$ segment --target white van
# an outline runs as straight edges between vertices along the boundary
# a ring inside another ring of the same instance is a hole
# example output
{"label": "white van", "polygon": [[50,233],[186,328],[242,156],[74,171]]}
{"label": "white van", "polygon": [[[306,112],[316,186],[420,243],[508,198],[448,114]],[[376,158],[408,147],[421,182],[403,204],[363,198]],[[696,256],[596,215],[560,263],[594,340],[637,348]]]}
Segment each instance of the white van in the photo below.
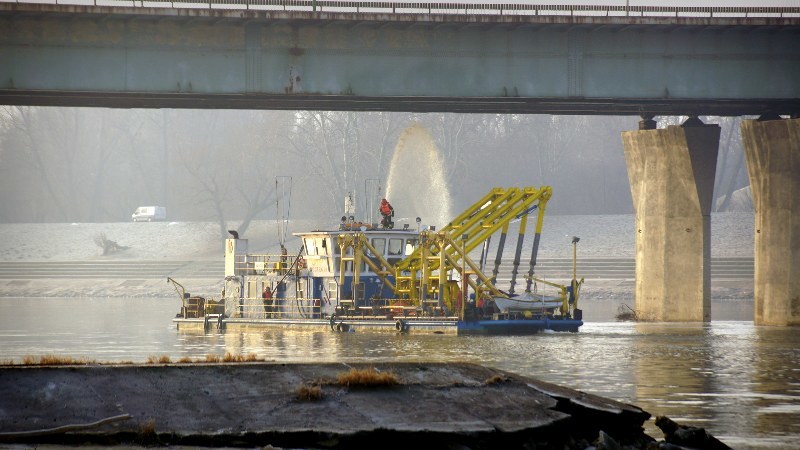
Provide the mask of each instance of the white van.
{"label": "white van", "polygon": [[159,206],[139,206],[131,216],[134,222],[145,221],[149,222],[154,221],[159,221],[166,220],[166,208]]}

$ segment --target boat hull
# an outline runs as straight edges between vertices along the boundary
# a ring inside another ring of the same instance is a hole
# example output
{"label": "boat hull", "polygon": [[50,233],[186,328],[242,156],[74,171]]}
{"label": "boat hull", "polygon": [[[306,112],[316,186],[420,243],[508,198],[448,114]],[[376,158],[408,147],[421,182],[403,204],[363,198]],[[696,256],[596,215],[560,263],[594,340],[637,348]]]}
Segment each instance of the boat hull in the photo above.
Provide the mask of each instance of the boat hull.
{"label": "boat hull", "polygon": [[374,332],[432,334],[454,334],[458,335],[475,334],[519,335],[535,334],[548,331],[561,332],[577,332],[583,324],[582,320],[545,318],[533,319],[525,319],[507,318],[465,321],[443,318],[385,318],[338,317],[333,320],[321,319],[259,319],[225,318],[221,320],[206,320],[202,318],[178,318],[172,319],[179,330],[200,330],[225,329],[230,331],[278,328],[338,332]]}

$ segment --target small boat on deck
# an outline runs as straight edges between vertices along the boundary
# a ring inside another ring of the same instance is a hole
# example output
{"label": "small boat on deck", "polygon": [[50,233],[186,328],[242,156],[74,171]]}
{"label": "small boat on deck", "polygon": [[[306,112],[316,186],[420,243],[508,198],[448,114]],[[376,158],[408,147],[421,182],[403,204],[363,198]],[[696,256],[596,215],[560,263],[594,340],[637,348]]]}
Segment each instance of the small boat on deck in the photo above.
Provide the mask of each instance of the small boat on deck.
{"label": "small boat on deck", "polygon": [[[496,188],[439,230],[432,227],[395,229],[391,226],[360,222],[346,214],[337,228],[294,233],[302,244],[297,254],[252,254],[248,252],[248,241],[235,234],[225,241],[225,278],[222,298],[206,300],[180,292],[184,303],[180,313],[173,320],[179,328],[224,328],[231,329],[261,327],[322,328],[338,332],[362,332],[526,334],[538,333],[545,330],[575,332],[582,326],[582,312],[578,307],[579,291],[584,279],[577,280],[574,269],[572,282],[567,286],[535,278],[535,267],[545,208],[552,192],[550,186],[517,188]],[[495,284],[510,222],[520,223],[509,290],[501,291]],[[536,227],[523,293],[514,292],[528,217],[536,215]],[[499,234],[496,262],[491,277],[484,273],[490,238]],[[556,295],[544,295],[537,292],[539,284],[556,288]],[[482,246],[481,257],[477,264],[470,256]]]}

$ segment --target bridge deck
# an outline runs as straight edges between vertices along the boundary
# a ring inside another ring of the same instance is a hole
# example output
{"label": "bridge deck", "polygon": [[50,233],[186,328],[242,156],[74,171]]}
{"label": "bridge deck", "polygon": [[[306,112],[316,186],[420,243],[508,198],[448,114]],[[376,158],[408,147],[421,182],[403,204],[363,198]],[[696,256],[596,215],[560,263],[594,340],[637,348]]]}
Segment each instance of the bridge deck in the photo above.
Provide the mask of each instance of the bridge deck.
{"label": "bridge deck", "polygon": [[106,0],[97,6],[0,2],[0,103],[14,105],[325,110],[355,110],[635,115],[726,115],[799,114],[800,104],[800,8],[749,8],[562,6],[498,4],[347,2],[317,0],[215,0],[199,3],[156,1],[129,2]]}

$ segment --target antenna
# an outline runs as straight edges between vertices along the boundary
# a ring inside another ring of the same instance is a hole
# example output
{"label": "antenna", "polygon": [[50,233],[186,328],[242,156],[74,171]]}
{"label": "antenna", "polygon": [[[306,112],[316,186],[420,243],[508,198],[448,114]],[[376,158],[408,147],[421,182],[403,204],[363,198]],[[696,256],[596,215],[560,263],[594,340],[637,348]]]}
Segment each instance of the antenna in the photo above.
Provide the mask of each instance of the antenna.
{"label": "antenna", "polygon": [[346,215],[352,216],[353,215],[355,211],[355,207],[354,200],[352,192],[348,191],[348,192],[345,198],[344,209],[345,216]]}
{"label": "antenna", "polygon": [[285,243],[288,230],[288,225],[290,214],[291,204],[292,176],[276,176],[275,181],[276,211],[276,218],[278,233],[278,240],[282,247]]}

